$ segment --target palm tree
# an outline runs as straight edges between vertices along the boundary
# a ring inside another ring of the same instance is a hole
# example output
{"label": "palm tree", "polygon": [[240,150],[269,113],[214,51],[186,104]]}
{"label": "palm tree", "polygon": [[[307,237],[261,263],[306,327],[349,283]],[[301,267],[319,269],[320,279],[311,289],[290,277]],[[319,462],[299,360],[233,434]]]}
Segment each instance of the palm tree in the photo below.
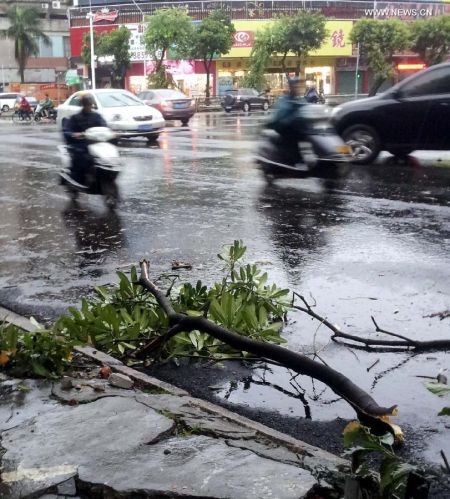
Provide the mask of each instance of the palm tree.
{"label": "palm tree", "polygon": [[16,5],[7,12],[7,17],[10,23],[9,29],[4,30],[0,30],[0,37],[7,38],[14,40],[15,48],[15,58],[18,64],[21,83],[24,83],[24,71],[26,67],[29,56],[35,56],[39,54],[39,39],[42,39],[45,44],[50,45],[50,40],[41,29],[41,22],[39,12],[34,8],[21,7]]}

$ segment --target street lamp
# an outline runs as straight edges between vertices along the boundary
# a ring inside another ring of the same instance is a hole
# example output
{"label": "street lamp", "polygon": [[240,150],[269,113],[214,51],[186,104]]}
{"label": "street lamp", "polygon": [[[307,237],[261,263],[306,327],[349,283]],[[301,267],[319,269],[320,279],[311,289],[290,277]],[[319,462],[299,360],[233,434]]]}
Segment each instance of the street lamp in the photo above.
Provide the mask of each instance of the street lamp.
{"label": "street lamp", "polygon": [[[145,80],[147,76],[146,67],[146,55],[145,44],[143,44],[144,48],[143,55],[143,64],[144,68],[143,72],[144,76],[144,86],[145,84]],[[141,8],[140,7],[136,2],[135,0],[131,0],[133,1],[133,3],[142,15],[142,23],[145,29],[145,15]]]}
{"label": "street lamp", "polygon": [[93,21],[94,15],[91,10],[87,15],[86,18],[89,19],[90,36],[91,56],[91,82],[92,90],[96,90],[95,68],[94,42]]}

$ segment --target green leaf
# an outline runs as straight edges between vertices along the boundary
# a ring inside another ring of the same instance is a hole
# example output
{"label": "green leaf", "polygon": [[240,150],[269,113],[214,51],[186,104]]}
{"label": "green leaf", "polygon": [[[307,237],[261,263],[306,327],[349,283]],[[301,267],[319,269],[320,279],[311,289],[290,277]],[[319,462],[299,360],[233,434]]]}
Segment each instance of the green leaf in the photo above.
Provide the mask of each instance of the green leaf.
{"label": "green leaf", "polygon": [[442,383],[434,382],[430,382],[426,384],[426,388],[432,393],[438,396],[443,396],[448,393],[450,393],[450,386]]}
{"label": "green leaf", "polygon": [[450,407],[444,407],[439,413],[438,415],[441,416],[450,416]]}

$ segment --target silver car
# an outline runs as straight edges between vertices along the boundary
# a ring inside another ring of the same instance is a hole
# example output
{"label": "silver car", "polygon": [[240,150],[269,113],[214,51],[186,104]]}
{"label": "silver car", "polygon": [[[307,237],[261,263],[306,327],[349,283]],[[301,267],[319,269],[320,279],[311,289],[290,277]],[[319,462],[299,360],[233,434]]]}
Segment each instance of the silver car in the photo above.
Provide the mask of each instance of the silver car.
{"label": "silver car", "polygon": [[120,138],[137,137],[141,136],[145,137],[150,141],[155,141],[165,125],[165,121],[161,113],[157,110],[146,105],[133,94],[125,90],[117,89],[100,89],[96,90],[84,91],[77,92],[71,96],[61,105],[57,108],[57,122],[60,128],[63,129],[69,118],[80,111],[81,105],[81,97],[84,95],[90,95],[94,103],[94,108],[105,120],[108,125],[116,134]]}

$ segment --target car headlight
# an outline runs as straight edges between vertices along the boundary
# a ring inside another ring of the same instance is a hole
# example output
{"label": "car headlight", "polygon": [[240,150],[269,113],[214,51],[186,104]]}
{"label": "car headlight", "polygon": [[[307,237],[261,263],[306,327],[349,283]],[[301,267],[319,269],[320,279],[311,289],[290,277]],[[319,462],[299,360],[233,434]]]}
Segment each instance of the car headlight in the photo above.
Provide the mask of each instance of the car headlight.
{"label": "car headlight", "polygon": [[122,118],[123,117],[119,114],[117,114],[112,117],[112,121],[120,121]]}

